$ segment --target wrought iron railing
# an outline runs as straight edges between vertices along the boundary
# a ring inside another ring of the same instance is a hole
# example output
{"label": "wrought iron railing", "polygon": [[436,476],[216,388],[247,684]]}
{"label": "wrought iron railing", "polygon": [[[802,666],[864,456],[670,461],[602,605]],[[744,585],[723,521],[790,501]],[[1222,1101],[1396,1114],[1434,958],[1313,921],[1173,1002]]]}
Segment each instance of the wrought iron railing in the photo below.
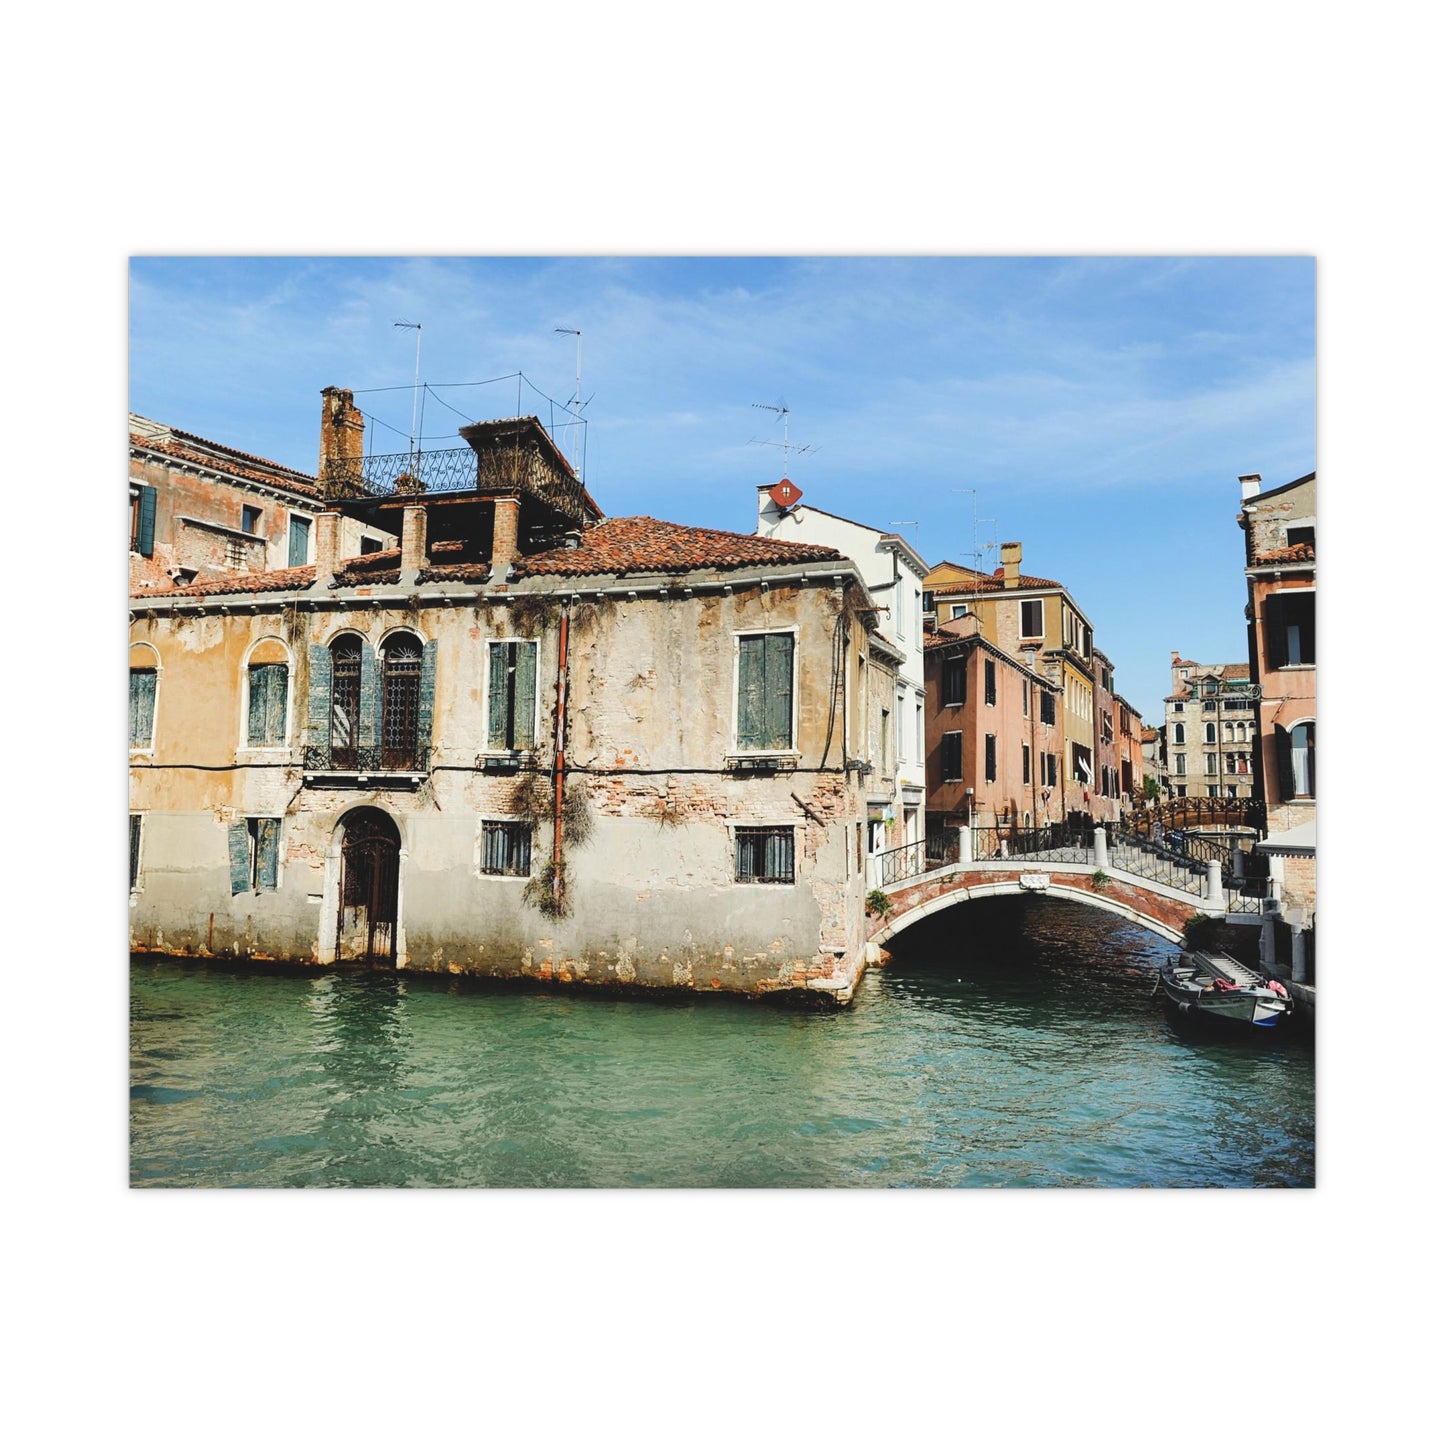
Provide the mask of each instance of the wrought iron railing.
{"label": "wrought iron railing", "polygon": [[411,493],[464,491],[474,489],[478,482],[478,453],[469,446],[442,450],[376,455],[353,459],[331,458],[324,463],[321,479],[326,495],[337,497],[381,497]]}
{"label": "wrought iron railing", "polygon": [[1065,823],[1026,827],[1014,824],[975,826],[972,830],[973,856],[978,861],[1000,861],[1015,857],[1057,862],[1089,862],[1093,856],[1093,826]]}
{"label": "wrought iron railing", "polygon": [[423,772],[429,768],[431,749],[428,745],[398,746],[365,746],[345,747],[327,744],[307,744],[304,751],[304,767],[306,771],[369,774],[388,772]]}
{"label": "wrought iron railing", "polygon": [[888,887],[959,861],[956,834],[951,842],[946,835],[935,835],[924,841],[907,844],[874,855],[877,873],[877,886]]}

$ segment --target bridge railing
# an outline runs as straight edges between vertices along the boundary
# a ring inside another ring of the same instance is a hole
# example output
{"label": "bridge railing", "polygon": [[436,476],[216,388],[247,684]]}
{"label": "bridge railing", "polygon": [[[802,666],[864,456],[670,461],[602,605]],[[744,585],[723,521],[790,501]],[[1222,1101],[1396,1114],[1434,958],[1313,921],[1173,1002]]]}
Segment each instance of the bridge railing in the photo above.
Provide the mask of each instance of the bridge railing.
{"label": "bridge railing", "polygon": [[957,862],[959,854],[956,832],[951,838],[947,835],[931,835],[924,841],[907,844],[874,855],[876,886],[885,888]]}
{"label": "bridge railing", "polygon": [[972,832],[973,858],[979,861],[1003,861],[1010,858],[1027,858],[1031,860],[1061,862],[1089,862],[1093,856],[1093,827],[1057,823],[1052,825],[1029,827],[1013,824],[973,827]]}

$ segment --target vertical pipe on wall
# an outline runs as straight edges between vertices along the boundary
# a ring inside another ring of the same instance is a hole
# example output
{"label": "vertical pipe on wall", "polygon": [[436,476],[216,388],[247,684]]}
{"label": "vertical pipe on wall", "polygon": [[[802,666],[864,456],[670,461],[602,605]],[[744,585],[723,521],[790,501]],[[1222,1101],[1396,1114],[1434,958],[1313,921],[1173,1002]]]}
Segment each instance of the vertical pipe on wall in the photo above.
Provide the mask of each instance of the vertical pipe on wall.
{"label": "vertical pipe on wall", "polygon": [[564,605],[561,613],[556,695],[554,766],[553,866],[552,889],[554,901],[561,901],[561,881],[565,744],[565,719],[569,630],[569,609]]}

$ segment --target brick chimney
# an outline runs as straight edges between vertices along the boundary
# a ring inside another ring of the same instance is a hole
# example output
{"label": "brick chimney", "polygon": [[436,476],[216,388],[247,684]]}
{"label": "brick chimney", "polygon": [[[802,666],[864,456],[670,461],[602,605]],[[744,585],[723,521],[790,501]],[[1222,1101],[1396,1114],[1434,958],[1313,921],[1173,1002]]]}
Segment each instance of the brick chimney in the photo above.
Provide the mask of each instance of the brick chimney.
{"label": "brick chimney", "polygon": [[427,564],[427,512],[424,505],[408,505],[403,508],[402,524],[400,569],[402,582],[413,581],[416,573]]}
{"label": "brick chimney", "polygon": [[341,514],[335,511],[327,511],[318,515],[316,522],[315,547],[315,586],[327,588],[335,576],[339,565]]}
{"label": "brick chimney", "polygon": [[495,584],[505,581],[511,564],[517,555],[517,542],[519,525],[520,497],[497,497],[494,506],[494,521],[490,581]]}
{"label": "brick chimney", "polygon": [[[329,387],[321,392],[323,398],[318,478],[323,495],[330,498],[344,493],[338,471],[345,475],[353,472],[359,482],[364,440],[364,418],[354,403],[352,390]],[[342,467],[332,467],[330,463],[343,463]]]}
{"label": "brick chimney", "polygon": [[1005,588],[1016,589],[1020,584],[1020,568],[1022,552],[1021,542],[1006,542],[1001,545],[1000,552],[1003,574],[1003,584]]}
{"label": "brick chimney", "polygon": [[1241,488],[1241,501],[1247,501],[1257,496],[1260,492],[1262,479],[1260,474],[1245,474],[1238,477]]}

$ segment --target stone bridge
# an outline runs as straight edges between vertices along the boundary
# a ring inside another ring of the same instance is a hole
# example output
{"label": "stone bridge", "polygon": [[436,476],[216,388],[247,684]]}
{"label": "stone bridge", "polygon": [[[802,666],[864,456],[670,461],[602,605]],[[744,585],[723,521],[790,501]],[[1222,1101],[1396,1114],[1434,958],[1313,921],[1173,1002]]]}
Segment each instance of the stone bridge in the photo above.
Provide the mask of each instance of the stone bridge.
{"label": "stone bridge", "polygon": [[952,859],[930,858],[921,843],[878,855],[875,878],[891,906],[886,916],[871,916],[869,942],[880,947],[924,917],[977,899],[1032,894],[1111,912],[1179,944],[1186,922],[1198,913],[1256,927],[1279,907],[1267,888],[1225,872],[1223,860],[1201,861],[1140,840],[1120,839],[1111,847],[1104,828],[1087,837],[1063,839],[1046,832],[988,858],[974,858],[978,841],[988,835],[961,828]]}

